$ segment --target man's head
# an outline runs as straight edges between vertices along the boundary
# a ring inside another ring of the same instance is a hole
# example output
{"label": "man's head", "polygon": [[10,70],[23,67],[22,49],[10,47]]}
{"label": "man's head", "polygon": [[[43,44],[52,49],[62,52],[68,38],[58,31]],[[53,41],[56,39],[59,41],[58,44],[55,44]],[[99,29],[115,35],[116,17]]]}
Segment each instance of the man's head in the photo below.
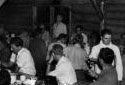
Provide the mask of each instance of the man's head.
{"label": "man's head", "polygon": [[84,27],[81,25],[77,25],[75,28],[76,33],[81,34],[79,33],[83,32]]}
{"label": "man's head", "polygon": [[101,37],[103,44],[108,45],[111,43],[112,35],[112,34],[111,30],[107,29],[105,29],[101,31]]}
{"label": "man's head", "polygon": [[60,59],[63,55],[63,47],[59,44],[55,44],[52,49],[52,53],[54,58],[54,60],[59,61]]}
{"label": "man's head", "polygon": [[58,14],[60,15],[57,15],[57,22],[61,22],[63,19],[62,15]]}
{"label": "man's head", "polygon": [[11,46],[11,50],[16,53],[18,53],[23,46],[23,40],[19,37],[16,37],[12,38],[10,42]]}
{"label": "man's head", "polygon": [[115,58],[115,56],[113,50],[109,48],[103,48],[100,50],[99,57],[99,65],[100,63],[101,67],[104,67],[104,65],[112,65],[112,63]]}

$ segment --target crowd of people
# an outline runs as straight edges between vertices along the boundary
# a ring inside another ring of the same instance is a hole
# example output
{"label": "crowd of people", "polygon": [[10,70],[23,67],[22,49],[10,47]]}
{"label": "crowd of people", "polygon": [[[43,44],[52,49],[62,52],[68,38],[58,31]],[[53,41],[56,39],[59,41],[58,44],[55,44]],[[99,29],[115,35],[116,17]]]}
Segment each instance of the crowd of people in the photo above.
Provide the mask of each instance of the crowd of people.
{"label": "crowd of people", "polygon": [[[11,34],[11,36],[5,31],[3,27],[0,27],[0,66],[1,70],[0,71],[1,77],[0,75],[0,85],[8,85],[11,83],[3,81],[2,75],[4,77],[5,77],[5,75],[9,76],[7,81],[11,81],[9,74],[7,73],[8,69],[9,71],[17,73],[21,75],[31,75],[39,77],[41,79],[45,80],[46,84],[50,85],[49,84],[48,82],[52,85],[50,81],[49,81],[49,77],[51,76],[56,78],[57,85],[90,85],[121,85],[121,84],[123,77],[123,67],[124,63],[122,63],[124,55],[125,34],[121,34],[122,41],[119,46],[116,45],[112,43],[112,31],[109,29],[103,29],[100,34],[98,33],[91,32],[91,36],[88,36],[84,31],[84,27],[81,25],[77,25],[74,32],[71,37],[68,36],[67,27],[62,21],[63,17],[60,15],[57,16],[57,22],[54,24],[52,34],[43,24],[39,26],[34,30],[30,34],[30,32],[25,31],[20,34],[17,35]],[[1,84],[1,83],[5,82],[5,84]],[[85,83],[88,82],[90,83]]]}

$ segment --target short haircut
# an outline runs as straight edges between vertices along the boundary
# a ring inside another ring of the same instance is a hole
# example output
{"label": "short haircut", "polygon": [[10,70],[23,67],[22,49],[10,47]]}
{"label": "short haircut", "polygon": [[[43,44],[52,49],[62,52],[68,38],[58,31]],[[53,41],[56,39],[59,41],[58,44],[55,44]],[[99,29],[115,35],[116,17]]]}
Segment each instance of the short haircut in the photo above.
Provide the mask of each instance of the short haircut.
{"label": "short haircut", "polygon": [[109,48],[102,48],[100,51],[99,55],[99,59],[102,59],[103,60],[105,64],[112,64],[112,63],[115,58],[115,56],[113,50]]}
{"label": "short haircut", "polygon": [[13,44],[17,46],[17,47],[21,46],[22,48],[23,44],[23,40],[19,37],[15,37],[11,39],[10,44]]}
{"label": "short haircut", "polygon": [[63,33],[61,33],[57,38],[57,40],[65,39],[66,40],[67,39],[67,35]]}
{"label": "short haircut", "polygon": [[75,43],[77,43],[82,44],[83,40],[83,36],[80,34],[76,34],[74,40],[73,40],[75,45]]}
{"label": "short haircut", "polygon": [[63,47],[59,44],[55,44],[52,49],[52,52],[57,55],[63,55]]}
{"label": "short haircut", "polygon": [[109,29],[104,29],[101,31],[101,35],[102,37],[106,34],[112,35],[112,31]]}
{"label": "short haircut", "polygon": [[0,85],[10,85],[11,79],[10,75],[8,71],[4,69],[3,68],[0,72]]}

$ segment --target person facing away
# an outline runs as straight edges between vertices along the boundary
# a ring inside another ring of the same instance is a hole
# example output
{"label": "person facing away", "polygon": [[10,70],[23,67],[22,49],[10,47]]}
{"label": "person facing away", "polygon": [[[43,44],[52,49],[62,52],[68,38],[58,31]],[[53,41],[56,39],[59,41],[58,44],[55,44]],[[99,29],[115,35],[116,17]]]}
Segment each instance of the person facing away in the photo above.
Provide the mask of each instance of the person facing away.
{"label": "person facing away", "polygon": [[65,56],[69,58],[69,59],[72,63],[75,70],[78,82],[78,83],[85,80],[85,78],[84,71],[88,69],[88,67],[86,63],[87,57],[88,56],[86,51],[84,51],[86,50],[82,48],[82,42],[83,38],[82,35],[78,34],[77,34],[74,39],[73,41],[74,41],[72,46],[69,46],[64,49],[64,52]]}
{"label": "person facing away", "polygon": [[35,64],[34,66],[34,61],[31,54],[29,50],[23,47],[23,40],[22,39],[18,37],[13,37],[15,38],[12,38],[10,42],[11,46],[11,50],[17,55],[16,58],[15,63],[16,63],[18,67],[18,71],[17,72],[21,73],[19,74],[24,74],[35,75],[36,73]]}
{"label": "person facing away", "polygon": [[[64,56],[63,51],[63,47],[61,45],[57,44],[56,44],[53,46],[51,59],[48,61],[47,74],[47,75],[51,76],[55,76],[57,80],[58,84],[59,85],[74,85],[77,81],[77,80],[74,68],[73,68],[72,64],[69,59]],[[51,71],[50,70],[50,63],[54,60],[58,61],[57,62],[57,64],[55,70]]]}
{"label": "person facing away", "polygon": [[108,48],[102,48],[102,50],[101,48],[98,56],[98,60],[100,67],[102,70],[100,74],[98,75],[100,76],[95,75],[93,75],[97,77],[97,80],[90,84],[88,85],[118,85],[117,73],[115,68],[112,64],[113,60],[114,62],[115,56],[115,55],[112,49]]}
{"label": "person facing away", "polygon": [[51,41],[50,30],[49,32],[49,27],[43,27],[42,39],[45,41],[46,45],[47,48],[50,43]]}
{"label": "person facing away", "polygon": [[[106,48],[107,47],[113,50],[114,53],[116,57],[113,63],[116,69],[118,76],[119,84],[122,80],[123,74],[123,67],[121,57],[120,51],[118,47],[119,46],[114,45],[111,41],[112,37],[112,33],[111,30],[107,29],[103,29],[101,32],[101,40],[99,44],[93,47],[92,48],[91,55],[90,53],[89,58],[93,60],[93,58],[96,62],[98,59],[98,55],[100,51],[101,48]],[[97,66],[96,64],[95,69],[95,71],[99,74],[101,71]]]}
{"label": "person facing away", "polygon": [[36,28],[33,33],[33,37],[35,37],[31,40],[29,50],[30,50],[34,60],[36,71],[37,75],[39,76],[41,76],[39,75],[44,76],[46,68],[46,62],[47,48],[45,43],[44,40],[42,40],[41,34],[42,36],[41,29],[40,28]]}
{"label": "person facing away", "polygon": [[62,22],[63,18],[63,16],[59,14],[58,16],[57,14],[57,20],[53,27],[53,38],[57,38],[61,33],[67,34],[67,29],[66,25]]}
{"label": "person facing away", "polygon": [[82,35],[83,38],[82,43],[84,44],[84,48],[86,51],[88,55],[90,52],[90,48],[88,44],[88,37],[86,33],[85,35],[85,31],[83,26],[81,25],[76,25],[75,29],[75,33],[73,35],[72,33],[71,39],[72,41],[74,37],[78,34]]}

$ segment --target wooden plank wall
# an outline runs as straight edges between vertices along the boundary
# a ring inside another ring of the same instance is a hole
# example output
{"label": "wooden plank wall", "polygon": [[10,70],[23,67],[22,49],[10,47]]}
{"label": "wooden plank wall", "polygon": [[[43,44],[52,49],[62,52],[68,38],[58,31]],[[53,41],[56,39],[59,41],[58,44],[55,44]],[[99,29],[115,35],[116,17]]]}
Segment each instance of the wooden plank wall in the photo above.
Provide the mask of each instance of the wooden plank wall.
{"label": "wooden plank wall", "polygon": [[[18,32],[18,30],[25,29],[31,30],[33,27],[33,12],[32,5],[38,5],[39,8],[40,6],[41,5],[45,5],[50,4],[52,0],[51,1],[47,0],[8,0],[8,1],[0,10],[0,23],[2,23],[6,26],[4,27],[10,31],[14,32]],[[78,24],[83,24],[87,30],[99,30],[100,28],[100,21],[97,15],[95,10],[91,4],[89,0],[74,0],[71,2],[71,0],[68,1],[72,3],[70,3],[71,7],[71,9],[72,17],[71,15],[72,20],[71,25],[72,23],[72,31],[74,27],[74,26]],[[67,1],[69,0],[63,0],[66,4],[66,1]]]}
{"label": "wooden plank wall", "polygon": [[10,32],[14,32],[14,33],[22,31],[24,29],[28,30],[32,28],[33,19],[32,16],[33,12],[32,14],[32,5],[31,1],[27,0],[24,1],[26,2],[19,0],[8,0],[0,10],[0,23],[4,24],[5,29],[9,30]]}
{"label": "wooden plank wall", "polygon": [[72,4],[72,27],[75,27],[75,25],[80,24],[82,24],[85,28],[85,29],[89,31],[94,31],[92,30],[96,31],[100,31],[100,22],[99,17],[98,17],[96,12],[94,8],[90,2],[86,3],[80,4]]}
{"label": "wooden plank wall", "polygon": [[119,1],[114,0],[110,0],[106,2],[105,5],[104,11],[105,9],[104,13],[105,17],[105,28],[108,28],[112,30],[114,35],[114,37],[112,38],[116,39],[116,42],[119,43],[118,41],[120,41],[117,39],[120,39],[120,34],[124,32],[125,32],[125,0],[119,0],[121,1],[117,0]]}

